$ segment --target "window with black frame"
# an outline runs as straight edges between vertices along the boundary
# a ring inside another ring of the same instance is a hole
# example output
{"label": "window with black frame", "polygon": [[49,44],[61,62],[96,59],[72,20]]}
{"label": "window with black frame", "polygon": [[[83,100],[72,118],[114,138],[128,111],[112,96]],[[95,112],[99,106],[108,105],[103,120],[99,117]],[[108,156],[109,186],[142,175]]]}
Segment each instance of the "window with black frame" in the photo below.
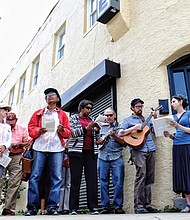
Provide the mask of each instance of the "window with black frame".
{"label": "window with black frame", "polygon": [[[187,55],[177,60],[168,66],[168,77],[169,81],[170,93],[171,97],[176,94],[180,94],[187,98],[189,104],[190,102],[190,86],[189,88],[190,82],[190,55]],[[189,110],[190,109],[188,105],[187,110]]]}

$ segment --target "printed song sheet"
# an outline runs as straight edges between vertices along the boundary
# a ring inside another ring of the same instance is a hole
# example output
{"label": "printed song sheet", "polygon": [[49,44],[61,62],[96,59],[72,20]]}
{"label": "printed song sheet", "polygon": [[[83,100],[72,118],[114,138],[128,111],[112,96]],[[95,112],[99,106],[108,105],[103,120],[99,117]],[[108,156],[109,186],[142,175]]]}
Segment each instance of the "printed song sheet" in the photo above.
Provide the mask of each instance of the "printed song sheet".
{"label": "printed song sheet", "polygon": [[6,168],[12,159],[6,155],[4,154],[3,153],[1,158],[0,156],[0,165],[1,165]]}
{"label": "printed song sheet", "polygon": [[153,125],[156,137],[164,136],[164,131],[167,131],[172,134],[176,132],[176,129],[172,126],[170,124],[171,121],[174,121],[173,115],[169,116],[168,116],[155,119],[152,120]]}
{"label": "printed song sheet", "polygon": [[106,116],[99,114],[97,118],[96,117],[95,121],[101,129],[102,126],[108,125],[108,123],[106,121]]}
{"label": "printed song sheet", "polygon": [[55,121],[54,117],[47,116],[49,117],[45,116],[42,116],[42,127],[47,129],[48,132],[55,132]]}

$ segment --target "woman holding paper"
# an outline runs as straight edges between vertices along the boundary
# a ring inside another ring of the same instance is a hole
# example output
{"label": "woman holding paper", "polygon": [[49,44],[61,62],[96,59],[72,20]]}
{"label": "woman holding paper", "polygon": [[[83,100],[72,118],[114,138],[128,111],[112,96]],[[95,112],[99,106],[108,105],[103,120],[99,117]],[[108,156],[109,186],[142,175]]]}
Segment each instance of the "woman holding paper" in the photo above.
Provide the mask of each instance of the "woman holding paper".
{"label": "woman holding paper", "polygon": [[190,212],[190,162],[189,164],[190,158],[190,111],[186,111],[185,108],[188,106],[187,99],[180,95],[176,95],[172,97],[171,102],[171,107],[178,112],[174,116],[173,114],[174,120],[174,121],[169,124],[177,129],[175,134],[171,134],[167,131],[164,132],[165,137],[169,137],[174,140],[173,141],[173,191],[177,193],[181,193],[185,194],[186,202],[187,200],[187,206],[180,212],[185,213]]}

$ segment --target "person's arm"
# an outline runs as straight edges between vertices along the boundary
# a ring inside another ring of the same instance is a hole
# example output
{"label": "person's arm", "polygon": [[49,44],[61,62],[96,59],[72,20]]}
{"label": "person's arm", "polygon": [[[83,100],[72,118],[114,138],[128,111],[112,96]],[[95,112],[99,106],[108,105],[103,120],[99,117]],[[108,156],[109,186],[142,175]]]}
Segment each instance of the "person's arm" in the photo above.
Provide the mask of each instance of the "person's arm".
{"label": "person's arm", "polygon": [[122,137],[130,133],[135,130],[141,130],[142,124],[137,124],[129,128],[121,130],[120,131],[118,135],[120,137]]}
{"label": "person's arm", "polygon": [[186,133],[190,133],[190,128],[188,127],[183,126],[177,122],[176,121],[172,121],[171,120],[170,125],[174,127],[182,130],[186,132]]}
{"label": "person's arm", "polygon": [[125,142],[123,139],[124,138],[122,138],[116,134],[114,132],[112,128],[109,132],[110,136],[112,136],[116,141],[122,145],[126,143]]}

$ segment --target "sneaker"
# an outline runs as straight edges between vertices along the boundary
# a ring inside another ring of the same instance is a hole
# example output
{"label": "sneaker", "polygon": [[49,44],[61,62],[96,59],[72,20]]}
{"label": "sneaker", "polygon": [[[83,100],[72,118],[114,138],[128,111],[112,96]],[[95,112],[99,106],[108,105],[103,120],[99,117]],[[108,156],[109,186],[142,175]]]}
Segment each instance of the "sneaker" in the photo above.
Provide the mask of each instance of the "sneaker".
{"label": "sneaker", "polygon": [[110,209],[106,208],[105,208],[99,213],[102,214],[110,214]]}
{"label": "sneaker", "polygon": [[135,213],[138,214],[143,214],[148,213],[147,209],[143,207],[135,209]]}
{"label": "sneaker", "polygon": [[119,208],[115,209],[115,214],[125,214],[125,212],[122,208]]}
{"label": "sneaker", "polygon": [[4,208],[2,212],[2,215],[5,216],[11,216],[15,215],[15,212],[14,212],[9,209]]}
{"label": "sneaker", "polygon": [[24,212],[25,217],[26,216],[32,216],[37,215],[37,211],[33,210],[30,210],[30,209]]}
{"label": "sneaker", "polygon": [[98,215],[99,213],[98,209],[94,209],[89,213],[93,215]]}
{"label": "sneaker", "polygon": [[47,211],[47,215],[59,215],[58,211],[54,208],[51,208],[51,209]]}
{"label": "sneaker", "polygon": [[182,208],[181,213],[189,213],[190,211],[190,205],[187,205],[183,210]]}
{"label": "sneaker", "polygon": [[73,209],[70,213],[70,215],[77,215],[77,212],[74,210]]}
{"label": "sneaker", "polygon": [[149,212],[147,213],[158,213],[158,210],[156,208],[148,207],[145,209]]}

